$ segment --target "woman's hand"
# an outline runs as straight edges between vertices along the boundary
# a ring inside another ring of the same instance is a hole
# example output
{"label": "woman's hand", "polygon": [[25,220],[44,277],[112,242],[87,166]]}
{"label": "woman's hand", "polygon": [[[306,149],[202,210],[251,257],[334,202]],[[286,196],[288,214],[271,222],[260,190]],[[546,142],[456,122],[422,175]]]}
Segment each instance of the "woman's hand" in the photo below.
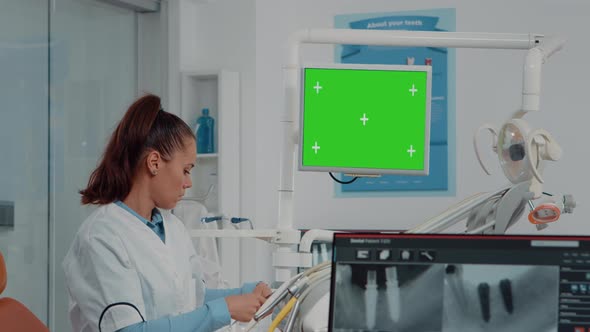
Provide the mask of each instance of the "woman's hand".
{"label": "woman's hand", "polygon": [[272,294],[272,290],[270,288],[267,284],[263,282],[259,282],[253,291],[253,293],[258,294],[265,298],[267,298]]}
{"label": "woman's hand", "polygon": [[260,307],[266,300],[263,296],[255,292],[247,294],[229,296],[225,298],[231,318],[238,321],[243,322],[249,322],[253,317]]}
{"label": "woman's hand", "polygon": [[[263,282],[259,282],[261,283],[258,283],[253,291],[254,294],[258,294],[265,298],[266,300],[272,293],[272,291],[269,286],[265,283]],[[264,316],[261,318],[265,318],[271,314],[272,314],[273,310],[271,310]]]}

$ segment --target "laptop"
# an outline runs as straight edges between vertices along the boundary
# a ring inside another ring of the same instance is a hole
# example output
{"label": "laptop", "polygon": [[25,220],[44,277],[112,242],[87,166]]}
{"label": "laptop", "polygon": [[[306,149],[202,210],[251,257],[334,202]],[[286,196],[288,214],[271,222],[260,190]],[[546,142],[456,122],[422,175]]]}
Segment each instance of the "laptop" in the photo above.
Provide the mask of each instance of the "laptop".
{"label": "laptop", "polygon": [[496,236],[432,234],[335,233],[334,237],[329,320],[329,331],[415,331],[428,332],[527,331],[590,332],[590,237],[554,236]]}

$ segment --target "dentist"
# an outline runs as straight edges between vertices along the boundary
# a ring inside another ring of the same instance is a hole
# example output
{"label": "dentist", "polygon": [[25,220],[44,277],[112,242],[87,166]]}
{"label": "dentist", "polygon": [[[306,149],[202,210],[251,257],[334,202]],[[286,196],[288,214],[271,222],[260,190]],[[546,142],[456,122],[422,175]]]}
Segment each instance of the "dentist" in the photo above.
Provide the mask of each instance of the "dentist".
{"label": "dentist", "polygon": [[207,289],[204,285],[200,263],[189,236],[182,222],[169,212],[177,203],[192,184],[190,173],[196,162],[196,142],[191,129],[178,117],[161,109],[159,96],[146,95],[131,105],[113,133],[98,166],[90,176],[87,188],[80,191],[82,204],[93,204],[99,206],[82,224],[63,262],[70,302],[69,313],[74,331],[164,332],[213,331],[230,323],[230,317],[239,321],[249,321],[271,292],[265,283],[246,284],[240,288],[223,290]]}

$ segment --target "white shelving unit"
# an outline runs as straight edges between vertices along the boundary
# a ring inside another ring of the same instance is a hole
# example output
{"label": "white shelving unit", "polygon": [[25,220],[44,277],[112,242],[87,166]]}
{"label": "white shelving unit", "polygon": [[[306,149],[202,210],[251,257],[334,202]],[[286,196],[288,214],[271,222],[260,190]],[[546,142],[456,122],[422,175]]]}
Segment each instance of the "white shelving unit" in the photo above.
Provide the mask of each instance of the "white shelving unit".
{"label": "white shelving unit", "polygon": [[[240,216],[240,140],[239,119],[240,97],[239,73],[225,70],[214,71],[192,70],[181,71],[181,117],[194,129],[196,120],[201,114],[202,108],[209,108],[210,114],[215,119],[214,138],[214,153],[208,154],[197,154],[197,163],[192,172],[193,187],[186,191],[186,196],[196,198],[205,197],[209,189],[213,185],[213,190],[204,203],[210,213],[219,214],[230,217]],[[222,264],[222,274],[232,287],[239,287],[240,277],[240,266],[235,261],[235,257],[239,257],[240,240],[230,239],[219,239],[220,257]]]}

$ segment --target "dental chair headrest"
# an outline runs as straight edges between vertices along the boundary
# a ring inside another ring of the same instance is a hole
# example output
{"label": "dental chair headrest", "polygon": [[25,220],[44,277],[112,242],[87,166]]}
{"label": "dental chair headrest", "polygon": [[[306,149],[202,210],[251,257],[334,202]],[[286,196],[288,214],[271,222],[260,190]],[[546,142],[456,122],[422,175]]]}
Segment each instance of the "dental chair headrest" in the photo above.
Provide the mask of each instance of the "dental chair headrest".
{"label": "dental chair headrest", "polygon": [[7,276],[5,262],[2,254],[0,251],[0,294],[3,292],[6,286],[7,280]]}

